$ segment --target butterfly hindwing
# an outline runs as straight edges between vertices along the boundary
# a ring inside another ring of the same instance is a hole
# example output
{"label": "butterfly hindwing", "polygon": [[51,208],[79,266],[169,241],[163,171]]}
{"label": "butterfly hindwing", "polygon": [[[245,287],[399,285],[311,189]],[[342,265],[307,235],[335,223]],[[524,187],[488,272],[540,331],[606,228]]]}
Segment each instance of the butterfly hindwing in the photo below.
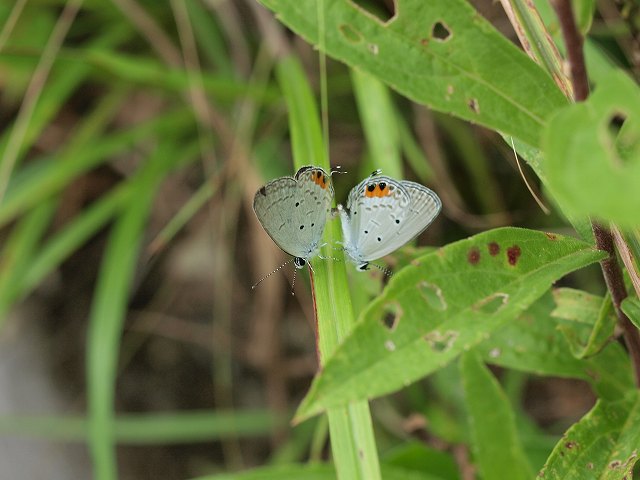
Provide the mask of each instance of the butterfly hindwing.
{"label": "butterfly hindwing", "polygon": [[264,229],[278,246],[287,253],[293,256],[308,260],[316,254],[321,240],[333,197],[333,189],[330,178],[321,168],[309,166],[300,169],[294,177],[281,177],[268,183],[257,191],[254,198],[253,207],[257,217]]}

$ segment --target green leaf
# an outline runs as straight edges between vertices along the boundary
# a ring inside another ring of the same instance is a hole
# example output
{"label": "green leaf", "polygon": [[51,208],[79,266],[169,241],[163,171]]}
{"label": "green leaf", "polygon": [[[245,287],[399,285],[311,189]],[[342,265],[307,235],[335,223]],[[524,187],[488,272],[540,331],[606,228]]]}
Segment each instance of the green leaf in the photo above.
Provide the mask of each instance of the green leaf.
{"label": "green leaf", "polygon": [[636,327],[636,328],[640,328],[640,300],[637,298],[633,298],[629,297],[629,298],[624,299],[621,305],[622,310]]}
{"label": "green leaf", "polygon": [[390,451],[384,457],[384,464],[422,472],[431,475],[448,480],[459,480],[459,476],[457,464],[450,454],[427,446],[423,443],[415,441],[408,441]]}
{"label": "green leaf", "polygon": [[610,343],[596,355],[586,359],[578,359],[572,355],[566,337],[558,329],[558,320],[551,315],[554,305],[551,295],[547,293],[516,319],[503,325],[492,334],[490,339],[484,342],[476,348],[487,362],[507,368],[544,376],[551,376],[580,379],[589,382],[600,398],[617,399],[635,387],[629,359],[622,346],[616,343]]}
{"label": "green leaf", "polygon": [[[353,67],[369,72],[408,98],[433,108],[517,137],[535,146],[539,145],[541,129],[552,112],[567,102],[549,75],[497,31],[464,0],[397,0],[396,15],[386,24],[352,2],[341,0],[326,0],[323,13],[325,37],[323,41],[327,54]],[[283,23],[314,45],[318,45],[318,8],[316,3],[296,0],[260,0],[263,4],[274,11]]]}
{"label": "green leaf", "polygon": [[552,290],[554,302],[557,305],[551,313],[554,317],[590,326],[594,325],[602,304],[602,297],[584,291],[571,288],[557,288]]}
{"label": "green leaf", "polygon": [[585,37],[590,28],[593,20],[593,16],[595,12],[596,4],[595,0],[573,0],[572,4],[574,8],[576,21],[578,27],[583,36]]}
{"label": "green leaf", "polygon": [[545,234],[541,232],[515,228],[500,228],[445,246],[436,252],[419,258],[411,265],[394,275],[380,297],[373,301],[362,314],[354,331],[329,361],[313,383],[296,416],[300,419],[315,414],[330,406],[392,392],[444,366],[464,351],[486,339],[497,327],[517,316],[546,291],[551,283],[566,274],[603,258],[604,253],[593,249],[590,245],[572,238]]}
{"label": "green leaf", "polygon": [[[640,91],[635,83],[620,71],[616,71],[603,79],[587,101],[567,107],[554,116],[546,128],[543,142],[546,155],[543,165],[550,186],[563,209],[577,215],[591,215],[606,221],[612,221],[624,226],[632,227],[640,225],[640,196],[637,191],[640,180]],[[625,125],[617,136],[614,132],[616,119],[626,118]]]}
{"label": "green leaf", "polygon": [[517,432],[514,415],[509,401],[496,379],[475,353],[468,353],[461,356],[460,366],[465,394],[473,452],[481,476],[484,480],[521,479],[533,479],[533,471],[526,458]]}
{"label": "green leaf", "polygon": [[640,447],[640,399],[638,391],[633,391],[620,400],[615,401],[599,400],[594,408],[577,423],[568,430],[555,448],[538,478],[550,480],[615,479],[625,479],[632,478],[633,467],[637,460]]}
{"label": "green leaf", "polygon": [[568,341],[573,355],[577,358],[586,358],[599,352],[612,339],[617,320],[614,313],[610,296],[601,297],[577,290],[566,288],[554,290],[554,298],[558,307],[552,312],[553,316],[571,321],[562,325],[558,326],[565,335]]}
{"label": "green leaf", "polygon": [[623,312],[636,327],[636,328],[640,328],[640,301],[636,298],[625,298],[620,306]]}

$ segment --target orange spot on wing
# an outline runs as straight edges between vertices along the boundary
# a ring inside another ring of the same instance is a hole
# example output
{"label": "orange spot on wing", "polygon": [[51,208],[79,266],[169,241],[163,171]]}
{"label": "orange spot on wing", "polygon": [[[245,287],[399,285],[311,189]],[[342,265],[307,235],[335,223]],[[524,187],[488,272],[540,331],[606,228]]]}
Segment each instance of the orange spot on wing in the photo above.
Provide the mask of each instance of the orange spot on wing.
{"label": "orange spot on wing", "polygon": [[311,172],[310,177],[313,182],[317,185],[323,189],[326,189],[328,184],[326,176],[319,170],[315,170]]}
{"label": "orange spot on wing", "polygon": [[[379,188],[379,197],[384,197],[390,195],[390,193],[391,193],[388,185],[384,185],[386,186],[384,188]],[[380,187],[380,185],[378,186]]]}

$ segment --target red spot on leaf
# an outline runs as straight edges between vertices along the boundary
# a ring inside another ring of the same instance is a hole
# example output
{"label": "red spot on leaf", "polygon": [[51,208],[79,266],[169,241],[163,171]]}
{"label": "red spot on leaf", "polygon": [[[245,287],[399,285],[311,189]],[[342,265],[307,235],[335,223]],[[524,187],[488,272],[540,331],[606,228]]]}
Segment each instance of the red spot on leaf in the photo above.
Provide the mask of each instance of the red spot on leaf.
{"label": "red spot on leaf", "polygon": [[515,245],[513,246],[508,248],[507,251],[507,255],[508,261],[510,265],[515,266],[521,254],[521,250],[519,246]]}
{"label": "red spot on leaf", "polygon": [[477,265],[480,259],[480,252],[478,248],[474,247],[469,250],[468,255],[468,262],[472,265]]}
{"label": "red spot on leaf", "polygon": [[500,252],[500,248],[499,244],[495,242],[492,242],[488,244],[488,250],[491,256],[495,256]]}

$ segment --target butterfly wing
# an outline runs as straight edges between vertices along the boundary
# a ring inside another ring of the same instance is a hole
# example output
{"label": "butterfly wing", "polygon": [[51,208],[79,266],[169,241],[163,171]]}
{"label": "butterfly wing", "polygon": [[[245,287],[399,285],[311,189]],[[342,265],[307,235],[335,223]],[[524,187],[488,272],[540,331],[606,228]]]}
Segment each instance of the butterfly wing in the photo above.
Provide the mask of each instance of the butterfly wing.
{"label": "butterfly wing", "polygon": [[353,189],[350,193],[347,204],[348,211],[341,214],[346,253],[357,263],[362,264],[382,257],[401,247],[428,227],[442,208],[440,200],[435,193],[426,187],[410,181],[397,181],[389,177],[381,176],[371,176]]}
{"label": "butterfly wing", "polygon": [[399,224],[399,229],[395,234],[402,246],[423,232],[434,220],[440,212],[442,207],[441,201],[437,194],[430,189],[420,184],[409,181],[401,181],[402,186],[409,192],[411,200],[403,218],[403,222]]}
{"label": "butterfly wing", "polygon": [[383,176],[371,176],[352,189],[348,198],[347,205],[348,215],[342,214],[343,230],[346,253],[358,264],[379,258],[399,247],[394,244],[393,231],[397,229],[398,222],[402,223],[407,207],[410,202],[410,194],[401,183],[389,177]]}
{"label": "butterfly wing", "polygon": [[333,188],[329,177],[320,167],[303,167],[296,173],[295,177],[282,177],[274,180],[259,189],[254,198],[253,207],[257,217],[264,229],[278,246],[288,254],[307,260],[316,254],[320,240],[322,236],[333,197]]}

